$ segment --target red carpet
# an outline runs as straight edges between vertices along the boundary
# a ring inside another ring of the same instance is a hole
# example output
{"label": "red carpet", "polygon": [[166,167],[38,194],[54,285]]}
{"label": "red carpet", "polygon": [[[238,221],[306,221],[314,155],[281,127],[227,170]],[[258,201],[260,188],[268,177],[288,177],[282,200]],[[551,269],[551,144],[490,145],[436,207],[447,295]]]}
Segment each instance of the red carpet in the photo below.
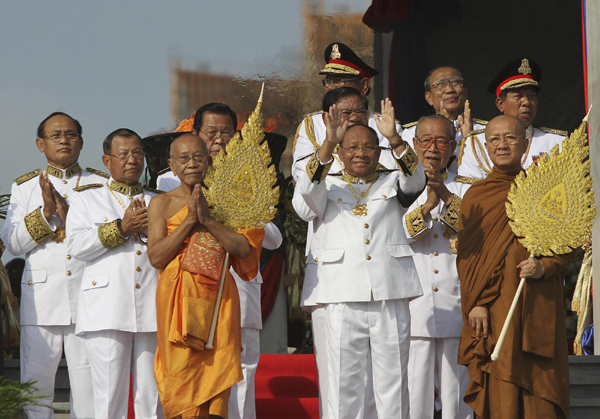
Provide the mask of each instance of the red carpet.
{"label": "red carpet", "polygon": [[317,384],[317,370],[314,355],[261,355],[256,374],[256,405],[257,419],[319,419]]}

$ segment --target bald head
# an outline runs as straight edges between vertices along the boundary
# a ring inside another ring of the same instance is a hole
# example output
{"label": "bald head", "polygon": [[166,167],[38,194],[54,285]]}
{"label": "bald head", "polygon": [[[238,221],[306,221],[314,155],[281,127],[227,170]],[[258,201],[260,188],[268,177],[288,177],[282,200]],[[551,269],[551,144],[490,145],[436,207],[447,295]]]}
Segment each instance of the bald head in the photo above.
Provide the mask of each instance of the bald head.
{"label": "bald head", "polygon": [[485,145],[489,155],[495,167],[509,173],[514,173],[520,171],[522,167],[521,160],[527,149],[528,141],[526,137],[526,129],[522,121],[516,117],[505,115],[501,115],[491,120],[487,125],[485,133],[486,135],[486,141]]}
{"label": "bald head", "polygon": [[210,159],[207,147],[205,143],[201,138],[194,134],[188,133],[180,136],[171,143],[170,150],[170,157],[168,160],[169,166],[175,175],[178,177],[182,184],[189,185],[195,185],[203,181],[210,164]]}

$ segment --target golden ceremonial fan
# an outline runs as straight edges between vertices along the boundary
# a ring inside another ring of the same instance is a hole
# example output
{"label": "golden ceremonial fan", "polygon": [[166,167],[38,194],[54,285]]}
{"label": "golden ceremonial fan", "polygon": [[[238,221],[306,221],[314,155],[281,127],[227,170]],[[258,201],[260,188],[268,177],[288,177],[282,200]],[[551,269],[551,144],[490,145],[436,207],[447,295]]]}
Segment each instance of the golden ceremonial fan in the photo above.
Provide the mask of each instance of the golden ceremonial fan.
{"label": "golden ceremonial fan", "polygon": [[532,164],[526,171],[519,174],[509,192],[506,210],[512,230],[532,256],[551,256],[553,251],[556,254],[563,254],[581,246],[590,240],[593,221],[596,216],[596,207],[592,206],[594,202],[594,194],[591,190],[592,184],[586,129],[587,116],[578,129],[563,141],[561,152],[558,145],[554,146],[549,155],[540,156],[537,164]]}
{"label": "golden ceremonial fan", "polygon": [[206,176],[205,180],[208,190],[205,194],[207,201],[212,208],[212,217],[235,230],[250,228],[262,228],[261,222],[266,223],[270,222],[275,215],[276,211],[275,207],[279,199],[279,187],[274,188],[277,179],[275,169],[271,162],[271,156],[267,142],[260,143],[264,139],[263,116],[261,110],[264,84],[255,109],[240,132],[236,133],[227,146],[227,153],[223,150],[218,154]]}

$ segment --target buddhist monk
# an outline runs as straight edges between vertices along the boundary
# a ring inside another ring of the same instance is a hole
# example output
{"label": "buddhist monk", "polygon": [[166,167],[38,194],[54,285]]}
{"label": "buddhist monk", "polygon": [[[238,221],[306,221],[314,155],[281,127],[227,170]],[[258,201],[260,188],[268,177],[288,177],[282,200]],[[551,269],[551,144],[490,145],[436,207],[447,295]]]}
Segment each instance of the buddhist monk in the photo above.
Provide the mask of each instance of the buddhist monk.
{"label": "buddhist monk", "polygon": [[[563,278],[562,271],[575,252],[566,255],[532,258],[511,230],[505,207],[509,190],[516,176],[522,169],[522,158],[528,146],[523,123],[513,116],[500,116],[493,119],[486,127],[486,148],[494,164],[493,171],[485,180],[475,183],[463,197],[459,224],[457,266],[461,287],[463,326],[458,355],[459,364],[467,365],[470,381],[464,400],[475,411],[477,418],[569,418],[569,375],[562,288]],[[497,361],[492,362],[490,356],[494,348],[522,276],[527,279]]]}
{"label": "buddhist monk", "polygon": [[[181,186],[154,199],[149,207],[148,252],[151,264],[160,271],[157,292],[158,347],[155,362],[155,375],[166,418],[226,418],[230,387],[242,379],[240,360],[241,345],[240,310],[238,291],[228,268],[223,266],[225,251],[229,252],[231,264],[244,280],[251,280],[257,271],[263,234],[263,229],[252,229],[235,232],[211,218],[202,190],[202,183],[210,164],[209,153],[203,140],[192,134],[184,134],[173,142],[170,149],[169,165],[181,182]],[[218,290],[218,281],[224,269],[226,274],[214,342],[214,350],[205,349]]]}

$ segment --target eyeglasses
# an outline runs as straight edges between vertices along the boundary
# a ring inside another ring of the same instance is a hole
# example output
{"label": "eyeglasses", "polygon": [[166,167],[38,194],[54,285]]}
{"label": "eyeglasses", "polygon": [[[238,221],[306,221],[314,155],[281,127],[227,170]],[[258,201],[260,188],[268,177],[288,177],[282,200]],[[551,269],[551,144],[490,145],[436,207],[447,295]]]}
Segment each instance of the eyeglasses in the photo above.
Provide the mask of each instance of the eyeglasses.
{"label": "eyeglasses", "polygon": [[381,147],[369,145],[365,145],[363,146],[348,146],[350,147],[339,146],[343,149],[350,155],[353,155],[357,153],[359,149],[363,149],[361,150],[366,154],[374,154],[376,150],[380,148]]}
{"label": "eyeglasses", "polygon": [[367,114],[370,112],[366,109],[359,109],[355,111],[346,110],[342,110],[341,109],[340,114],[343,119],[349,119],[352,115],[356,115],[358,117],[362,119],[367,116]]}
{"label": "eyeglasses", "polygon": [[348,78],[328,77],[322,80],[323,87],[324,86],[325,87],[332,84],[334,85],[343,84],[345,85],[346,82],[357,82],[361,79],[359,78],[354,77]]}
{"label": "eyeglasses", "polygon": [[54,132],[45,137],[43,137],[55,143],[59,142],[62,138],[64,138],[69,142],[74,142],[80,138],[80,134],[74,131],[65,131],[63,132]]}
{"label": "eyeglasses", "polygon": [[418,138],[417,140],[420,147],[427,150],[431,147],[431,145],[435,143],[438,150],[443,151],[447,150],[450,146],[453,140],[449,140],[445,138],[430,138],[424,137],[426,138]]}
{"label": "eyeglasses", "polygon": [[184,166],[188,164],[193,159],[195,163],[199,164],[204,163],[208,160],[208,156],[205,154],[196,153],[198,154],[191,155],[193,156],[187,155],[179,156],[177,157],[170,155],[171,158],[175,160],[179,163]]}
{"label": "eyeglasses", "polygon": [[431,84],[431,87],[439,92],[443,92],[449,85],[453,88],[462,87],[464,84],[464,79],[458,76],[453,78],[441,79],[437,80]]}
{"label": "eyeglasses", "polygon": [[489,137],[486,137],[486,141],[492,145],[492,146],[497,147],[500,143],[502,139],[509,145],[515,145],[519,143],[519,141],[524,137],[519,135],[511,134],[507,134],[502,136],[498,136],[494,135]]}
{"label": "eyeglasses", "polygon": [[208,140],[212,140],[219,137],[225,141],[229,141],[233,136],[235,134],[230,131],[211,131],[207,132],[199,131],[206,136]]}
{"label": "eyeglasses", "polygon": [[132,156],[136,161],[145,157],[145,153],[142,151],[132,151],[134,152],[129,152],[127,153],[123,152],[116,155],[110,154],[106,155],[110,156],[117,158],[120,162],[127,162]]}

